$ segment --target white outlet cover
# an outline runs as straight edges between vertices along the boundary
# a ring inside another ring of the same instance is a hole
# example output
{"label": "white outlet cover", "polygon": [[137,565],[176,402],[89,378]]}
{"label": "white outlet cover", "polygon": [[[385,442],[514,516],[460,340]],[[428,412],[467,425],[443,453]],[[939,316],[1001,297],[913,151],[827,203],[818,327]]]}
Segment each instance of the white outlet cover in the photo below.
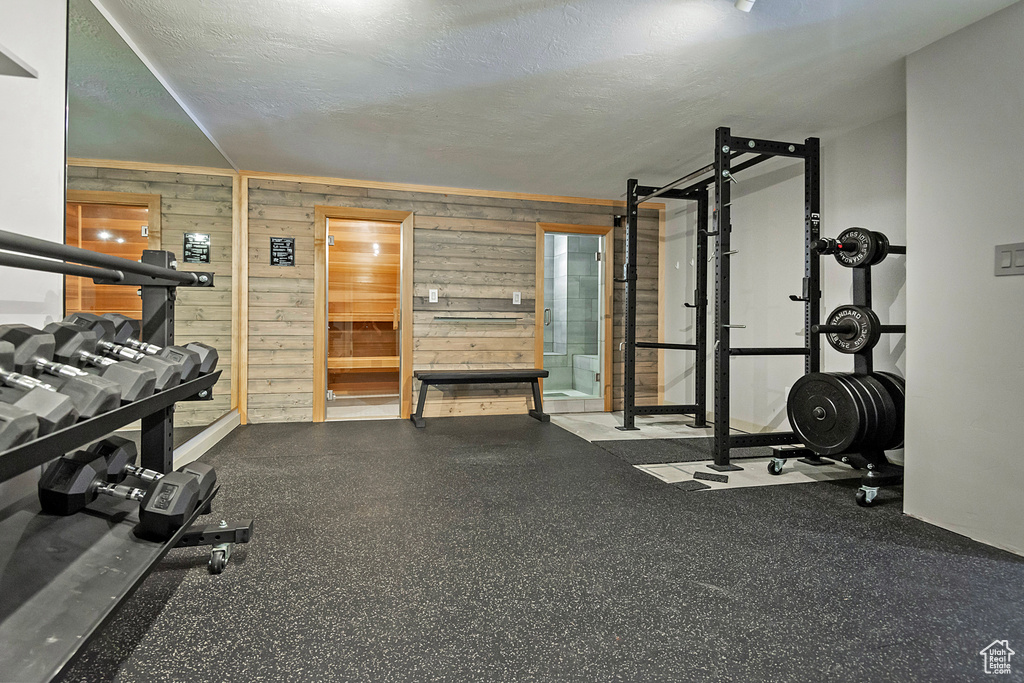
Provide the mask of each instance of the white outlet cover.
{"label": "white outlet cover", "polygon": [[520,305],[521,303],[521,292],[513,292],[512,303],[515,305]]}
{"label": "white outlet cover", "polygon": [[429,303],[438,303],[438,289],[429,289]]}

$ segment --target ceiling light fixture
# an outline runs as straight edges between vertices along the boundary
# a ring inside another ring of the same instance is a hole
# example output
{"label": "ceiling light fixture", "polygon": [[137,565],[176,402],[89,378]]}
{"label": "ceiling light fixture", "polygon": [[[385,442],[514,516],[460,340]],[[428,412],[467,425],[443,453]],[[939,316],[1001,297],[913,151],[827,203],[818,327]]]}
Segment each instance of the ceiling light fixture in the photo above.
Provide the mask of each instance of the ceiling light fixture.
{"label": "ceiling light fixture", "polygon": [[115,240],[118,244],[122,244],[125,243],[126,240],[123,238],[118,238]]}
{"label": "ceiling light fixture", "polygon": [[756,0],[735,0],[735,6],[738,10],[749,13],[751,10]]}
{"label": "ceiling light fixture", "polygon": [[98,238],[102,240],[107,240],[111,239],[112,235],[108,232],[104,230],[98,233]]}

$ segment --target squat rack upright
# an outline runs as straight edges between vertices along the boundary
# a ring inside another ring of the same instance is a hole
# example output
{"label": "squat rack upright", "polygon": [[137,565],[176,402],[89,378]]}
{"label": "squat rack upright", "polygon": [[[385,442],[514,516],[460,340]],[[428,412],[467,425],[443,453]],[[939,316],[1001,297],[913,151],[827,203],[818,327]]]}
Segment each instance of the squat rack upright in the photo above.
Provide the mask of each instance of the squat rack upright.
{"label": "squat rack upright", "polygon": [[[820,322],[820,264],[811,247],[820,236],[820,144],[818,138],[808,138],[801,144],[732,135],[729,127],[716,128],[714,162],[660,188],[641,186],[633,178],[627,182],[626,249],[623,279],[625,283],[624,406],[623,430],[634,429],[635,415],[694,414],[694,427],[706,427],[705,393],[706,325],[707,314],[706,237],[714,237],[715,278],[714,337],[714,462],[710,467],[722,472],[743,469],[731,463],[731,449],[793,443],[798,440],[793,431],[736,435],[730,434],[730,364],[733,356],[770,356],[801,355],[805,357],[804,373],[817,372],[820,367],[820,344],[810,328]],[[801,296],[790,295],[791,300],[804,303],[805,332],[803,347],[731,347],[730,330],[744,326],[731,324],[730,315],[730,257],[735,253],[731,248],[731,183],[736,182],[734,174],[779,156],[803,159],[805,183],[804,221],[804,271]],[[673,344],[636,342],[636,274],[638,205],[659,197],[698,201],[697,277],[695,299],[697,339],[694,344]],[[696,350],[695,371],[696,400],[693,405],[665,406],[635,406],[635,348],[668,348]],[[715,203],[711,231],[706,230],[708,190],[713,183],[715,188]],[[755,155],[732,166],[733,160],[745,155]]]}

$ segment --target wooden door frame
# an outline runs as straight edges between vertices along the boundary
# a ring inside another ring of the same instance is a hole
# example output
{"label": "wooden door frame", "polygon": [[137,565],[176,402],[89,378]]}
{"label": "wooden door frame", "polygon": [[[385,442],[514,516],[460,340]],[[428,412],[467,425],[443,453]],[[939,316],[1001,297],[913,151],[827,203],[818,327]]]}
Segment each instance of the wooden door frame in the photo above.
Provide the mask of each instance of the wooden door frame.
{"label": "wooden door frame", "polygon": [[328,218],[401,223],[399,319],[400,341],[399,357],[400,399],[400,418],[408,418],[411,412],[412,391],[413,319],[413,243],[414,213],[404,211],[364,209],[360,208],[316,205],[315,210],[314,235],[314,332],[313,423],[326,421],[328,279],[327,248]]}
{"label": "wooden door frame", "polygon": [[604,243],[602,257],[604,264],[604,346],[602,374],[602,382],[605,412],[611,412],[613,403],[612,390],[613,278],[614,226],[600,226],[537,222],[536,228],[535,337],[535,367],[543,369],[544,341],[544,243],[546,233],[579,234],[604,236]]}

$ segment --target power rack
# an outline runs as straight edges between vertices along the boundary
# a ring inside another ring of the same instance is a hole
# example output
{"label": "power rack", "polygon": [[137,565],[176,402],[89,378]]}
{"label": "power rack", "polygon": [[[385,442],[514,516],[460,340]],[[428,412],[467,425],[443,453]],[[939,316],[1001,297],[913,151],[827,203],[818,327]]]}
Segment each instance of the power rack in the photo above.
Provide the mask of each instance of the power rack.
{"label": "power rack", "polygon": [[[707,299],[707,238],[714,238],[715,277],[715,299],[713,325],[714,351],[714,461],[710,468],[720,471],[733,471],[743,469],[731,462],[731,449],[794,443],[798,439],[792,431],[736,435],[730,434],[730,364],[734,356],[775,356],[802,355],[805,359],[804,373],[817,372],[820,366],[820,348],[817,335],[810,331],[820,320],[820,269],[817,255],[811,248],[820,236],[820,144],[818,138],[808,138],[801,144],[732,135],[728,126],[716,129],[714,162],[660,188],[640,186],[635,178],[628,181],[626,203],[626,249],[623,280],[625,284],[624,405],[623,430],[635,429],[635,415],[694,414],[694,427],[706,427],[705,386]],[[801,295],[789,297],[805,306],[805,333],[803,347],[731,347],[730,330],[742,326],[731,323],[730,315],[731,231],[731,187],[737,173],[779,156],[803,159],[805,182],[804,222],[804,274]],[[680,344],[636,341],[636,298],[637,218],[639,205],[657,197],[698,201],[697,278],[694,304],[697,320],[695,344]],[[693,405],[635,406],[635,348],[683,349],[695,351],[695,401]],[[708,189],[713,185],[716,191],[711,230],[707,230]]]}
{"label": "power rack", "polygon": [[[213,557],[227,559],[233,543],[247,543],[252,533],[252,520],[209,527],[188,527],[208,506],[219,490],[217,485],[173,537],[162,543],[138,538],[131,532],[138,521],[138,505],[101,497],[87,511],[66,517],[42,515],[35,494],[5,504],[0,520],[0,534],[8,541],[0,549],[0,669],[6,680],[48,680],[58,674],[172,547],[214,545],[210,567],[215,572]],[[177,287],[214,287],[213,273],[177,271],[173,253],[146,249],[142,263],[5,231],[0,233],[0,266],[86,277],[98,284],[136,286],[142,298],[142,334],[149,343],[164,347],[174,344],[174,310]],[[142,420],[141,466],[164,474],[173,471],[173,404],[180,400],[213,400],[213,387],[222,373],[216,371],[187,382],[0,453],[0,484],[64,454],[83,447],[137,420]]]}

